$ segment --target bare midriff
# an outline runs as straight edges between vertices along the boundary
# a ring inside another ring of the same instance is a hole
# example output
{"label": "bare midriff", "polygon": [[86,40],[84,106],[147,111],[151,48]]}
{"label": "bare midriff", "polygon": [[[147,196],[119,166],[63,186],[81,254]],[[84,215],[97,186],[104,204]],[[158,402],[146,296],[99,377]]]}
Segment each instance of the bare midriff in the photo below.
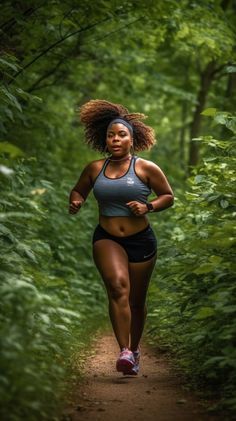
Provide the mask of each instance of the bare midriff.
{"label": "bare midriff", "polygon": [[116,216],[118,217],[112,217],[104,216],[100,215],[99,220],[100,225],[109,233],[114,236],[125,237],[136,233],[146,228],[150,224],[146,216],[140,216],[122,217]]}

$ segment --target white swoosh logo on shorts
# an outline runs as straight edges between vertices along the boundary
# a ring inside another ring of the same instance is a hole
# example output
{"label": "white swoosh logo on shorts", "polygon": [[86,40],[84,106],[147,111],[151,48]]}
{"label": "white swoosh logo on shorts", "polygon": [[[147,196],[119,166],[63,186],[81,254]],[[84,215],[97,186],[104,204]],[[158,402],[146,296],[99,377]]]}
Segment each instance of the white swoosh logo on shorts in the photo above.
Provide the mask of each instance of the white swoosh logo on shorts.
{"label": "white swoosh logo on shorts", "polygon": [[155,253],[153,252],[151,252],[151,253],[145,256],[142,257],[145,258],[146,258],[152,255],[153,254]]}

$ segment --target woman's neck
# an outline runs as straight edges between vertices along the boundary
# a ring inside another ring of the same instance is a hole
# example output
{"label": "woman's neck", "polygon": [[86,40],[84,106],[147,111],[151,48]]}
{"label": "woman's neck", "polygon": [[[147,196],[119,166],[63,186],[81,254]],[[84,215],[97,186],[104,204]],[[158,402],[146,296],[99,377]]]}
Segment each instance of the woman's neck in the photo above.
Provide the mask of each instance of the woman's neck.
{"label": "woman's neck", "polygon": [[109,157],[108,158],[109,161],[114,162],[120,162],[130,160],[132,157],[133,156],[129,154],[129,155],[122,158],[114,158],[113,156]]}

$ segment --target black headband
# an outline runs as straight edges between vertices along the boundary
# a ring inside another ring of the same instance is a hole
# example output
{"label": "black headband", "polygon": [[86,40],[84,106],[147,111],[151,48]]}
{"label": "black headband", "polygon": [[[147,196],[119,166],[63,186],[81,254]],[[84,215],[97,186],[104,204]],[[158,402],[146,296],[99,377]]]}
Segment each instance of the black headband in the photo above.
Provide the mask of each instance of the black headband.
{"label": "black headband", "polygon": [[132,125],[122,118],[116,118],[112,120],[109,124],[107,128],[107,131],[111,126],[111,125],[116,123],[120,123],[126,126],[130,132],[132,136],[133,134],[133,129]]}

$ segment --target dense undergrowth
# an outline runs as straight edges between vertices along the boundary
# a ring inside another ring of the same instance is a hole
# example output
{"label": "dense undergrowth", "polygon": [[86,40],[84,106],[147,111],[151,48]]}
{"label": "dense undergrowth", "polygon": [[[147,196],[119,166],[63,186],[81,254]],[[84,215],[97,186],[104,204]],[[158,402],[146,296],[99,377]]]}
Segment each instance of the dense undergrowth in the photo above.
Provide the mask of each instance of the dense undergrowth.
{"label": "dense undergrowth", "polygon": [[[82,145],[78,156],[79,132],[73,125],[75,114],[72,99],[67,90],[62,98],[61,93],[37,97],[26,92],[16,86],[8,87],[3,85],[0,94],[0,106],[2,118],[0,128],[2,139],[0,146],[0,251],[0,294],[1,298],[0,319],[0,418],[6,421],[56,419],[64,404],[64,398],[67,394],[68,383],[81,374],[83,358],[95,333],[105,322],[104,290],[92,261],[91,237],[97,215],[92,199],[84,206],[79,215],[73,216],[68,214],[69,192],[75,183],[87,157]],[[9,78],[9,71],[14,71],[18,69],[14,56],[8,54],[1,62],[1,70]],[[57,96],[61,102],[56,104]],[[80,364],[74,364],[75,358]]]}
{"label": "dense undergrowth", "polygon": [[179,365],[184,371],[191,383],[197,387],[203,386],[205,396],[208,389],[209,395],[217,398],[216,409],[226,409],[234,411],[236,407],[235,391],[236,381],[236,322],[235,315],[236,311],[235,258],[235,216],[236,212],[235,193],[236,180],[235,171],[235,135],[236,131],[235,118],[231,114],[213,111],[215,121],[228,126],[228,140],[216,140],[210,135],[195,140],[203,142],[207,149],[201,165],[196,168],[193,175],[187,179],[186,191],[175,191],[175,206],[163,216],[153,218],[153,224],[160,239],[159,257],[149,297],[148,337],[151,343],[171,352]]}
{"label": "dense undergrowth", "polygon": [[84,354],[95,331],[102,326],[104,315],[104,292],[94,268],[91,257],[91,251],[87,245],[92,234],[93,206],[82,211],[79,218],[70,217],[67,210],[68,194],[71,187],[65,176],[63,183],[44,177],[35,159],[21,159],[11,168],[14,172],[9,176],[1,175],[0,227],[1,257],[0,255],[1,279],[0,291],[1,297],[0,328],[1,329],[0,394],[1,419],[8,420],[25,419],[29,420],[56,419],[60,406],[67,376],[80,375],[79,371],[72,373],[74,354]]}

